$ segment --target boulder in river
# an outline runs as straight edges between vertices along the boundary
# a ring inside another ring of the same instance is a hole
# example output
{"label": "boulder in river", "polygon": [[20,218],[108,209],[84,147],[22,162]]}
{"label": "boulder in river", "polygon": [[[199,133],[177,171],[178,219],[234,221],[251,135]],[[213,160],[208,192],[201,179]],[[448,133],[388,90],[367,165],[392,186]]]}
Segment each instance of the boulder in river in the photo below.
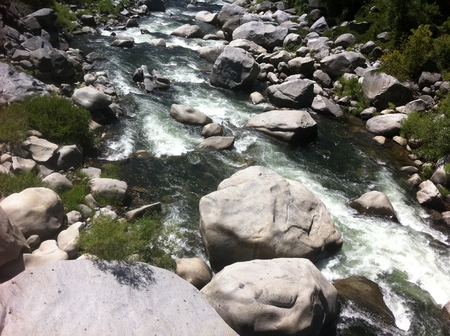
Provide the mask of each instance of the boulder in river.
{"label": "boulder in river", "polygon": [[203,140],[198,147],[199,149],[220,150],[232,149],[234,145],[235,140],[235,136],[212,136]]}
{"label": "boulder in river", "polygon": [[240,335],[283,335],[316,336],[329,327],[332,329],[339,310],[336,290],[309,260],[297,258],[281,258],[269,260],[257,260],[235,263],[226,267],[220,272],[214,276],[210,283],[203,288],[201,292],[226,322]]}
{"label": "boulder in river", "polygon": [[170,109],[170,113],[171,117],[180,122],[184,124],[193,125],[200,125],[202,126],[213,122],[210,118],[200,111],[190,106],[179,104],[172,104]]}
{"label": "boulder in river", "polygon": [[356,210],[361,214],[390,218],[396,221],[398,221],[396,214],[391,202],[385,194],[381,192],[377,191],[371,191],[366,193],[360,197],[350,202],[349,205]]}
{"label": "boulder in river", "polygon": [[2,300],[0,307],[0,324],[5,335],[46,335],[50,336],[65,335],[161,335],[174,336],[179,335],[196,336],[200,335],[223,336],[237,335],[220,317],[198,290],[171,272],[147,264],[122,261],[114,262],[83,260],[59,261],[42,267],[26,270],[11,280],[0,285]]}
{"label": "boulder in river", "polygon": [[324,204],[301,183],[293,180],[286,179],[269,169],[259,166],[252,166],[234,174],[220,183],[218,190],[201,198],[199,207],[200,213],[200,229],[205,247],[212,267],[217,270],[235,262],[257,259],[267,259],[288,257],[307,258],[314,262],[338,252],[342,246],[342,239],[340,234],[336,229],[329,213]]}
{"label": "boulder in river", "polygon": [[211,85],[234,90],[238,90],[251,88],[260,71],[259,65],[249,53],[243,49],[229,46],[227,46],[214,63],[210,80]]}
{"label": "boulder in river", "polygon": [[184,25],[179,27],[172,32],[171,35],[180,37],[191,38],[202,38],[205,34],[201,29],[200,27],[196,25],[186,24]]}
{"label": "boulder in river", "polygon": [[261,132],[282,140],[294,144],[304,142],[313,139],[317,136],[317,124],[306,110],[275,110],[259,114],[253,117],[247,122],[246,127],[255,129]]}

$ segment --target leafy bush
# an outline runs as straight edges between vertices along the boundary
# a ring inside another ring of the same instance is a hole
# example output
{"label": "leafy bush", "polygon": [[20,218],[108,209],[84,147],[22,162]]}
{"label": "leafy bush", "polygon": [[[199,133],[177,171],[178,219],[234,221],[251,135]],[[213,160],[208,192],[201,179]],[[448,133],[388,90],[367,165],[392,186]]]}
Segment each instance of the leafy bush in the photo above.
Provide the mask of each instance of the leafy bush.
{"label": "leafy bush", "polygon": [[109,217],[103,216],[93,219],[91,227],[81,231],[77,243],[84,253],[88,253],[96,256],[101,259],[108,260],[127,260],[131,259],[152,264],[156,266],[171,269],[175,268],[175,262],[171,256],[172,247],[169,243],[169,236],[173,232],[173,228],[168,228],[164,225],[162,215],[155,213],[150,216],[144,217],[137,220],[133,223],[122,221],[113,220]]}
{"label": "leafy bush", "polygon": [[0,174],[0,191],[2,195],[6,197],[14,193],[20,192],[26,188],[39,187],[45,187],[45,185],[34,173],[23,171],[16,175],[12,174]]}
{"label": "leafy bush", "polygon": [[14,104],[9,107],[13,113],[20,113],[19,110],[24,112],[28,118],[28,126],[39,130],[46,139],[62,144],[76,144],[81,146],[85,152],[89,152],[94,147],[94,136],[89,127],[91,119],[90,113],[83,108],[75,105],[70,101],[64,98],[55,96],[35,96],[25,100],[19,104]]}
{"label": "leafy bush", "polygon": [[103,14],[117,14],[119,10],[119,8],[115,6],[112,0],[99,0],[97,6],[98,11]]}
{"label": "leafy bush", "polygon": [[28,130],[28,119],[26,113],[16,105],[11,105],[10,107],[0,108],[0,142],[9,142],[13,144],[18,144],[24,141],[26,137]]}
{"label": "leafy bush", "polygon": [[60,27],[64,30],[68,32],[70,32],[76,27],[76,23],[72,22],[77,20],[76,15],[72,12],[71,12],[69,6],[58,3],[55,3],[54,9],[55,9],[57,16],[57,18],[55,24]]}
{"label": "leafy bush", "polygon": [[357,78],[351,78],[347,79],[344,77],[342,77],[338,80],[341,85],[335,89],[335,93],[340,97],[349,96],[353,100],[357,101],[356,109],[354,113],[355,115],[359,115],[364,109],[370,106],[370,104],[368,100],[365,96],[362,91],[362,86],[359,82]]}

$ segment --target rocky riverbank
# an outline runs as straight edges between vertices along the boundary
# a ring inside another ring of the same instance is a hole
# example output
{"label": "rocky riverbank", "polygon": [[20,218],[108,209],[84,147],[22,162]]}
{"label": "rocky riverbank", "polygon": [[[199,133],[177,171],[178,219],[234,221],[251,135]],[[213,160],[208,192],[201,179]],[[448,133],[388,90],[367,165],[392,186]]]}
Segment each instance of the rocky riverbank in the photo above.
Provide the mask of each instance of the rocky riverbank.
{"label": "rocky riverbank", "polygon": [[[318,335],[334,328],[338,312],[337,291],[307,259],[316,262],[340,251],[343,241],[324,205],[301,183],[283,178],[267,168],[255,166],[242,170],[220,184],[217,191],[205,196],[200,202],[200,229],[211,266],[217,271],[223,268],[202,291],[209,303],[196,291],[178,282],[172,274],[143,264],[82,261],[52,262],[79,257],[75,242],[79,231],[89,223],[92,207],[97,213],[118,216],[112,207],[100,207],[94,198],[110,199],[112,203],[123,200],[130,191],[124,181],[99,178],[100,171],[92,168],[81,170],[91,178],[90,192],[83,212],[65,213],[63,204],[53,189],[71,187],[68,173],[83,166],[82,154],[77,146],[61,147],[42,138],[34,131],[20,149],[3,145],[1,164],[3,173],[15,173],[25,170],[32,171],[36,165],[50,188],[30,188],[1,200],[3,236],[0,273],[15,278],[0,285],[0,293],[7,293],[2,301],[4,333],[27,333],[32,329],[41,334],[78,333],[96,324],[95,333],[111,330],[127,334],[130,329],[138,333],[179,334],[184,320],[177,324],[181,304],[187,311],[182,314],[190,328],[182,333],[195,334],[233,334],[209,305],[239,334],[265,333],[277,330],[283,334]],[[373,106],[362,111],[360,117],[367,120],[366,127],[381,145],[390,138],[407,149],[413,144],[399,137],[401,122],[412,111],[429,109],[437,104],[435,91],[450,86],[437,74],[423,74],[417,84],[405,84],[386,74],[373,72],[379,64],[375,57],[380,50],[373,41],[356,46],[350,33],[333,40],[321,36],[329,27],[318,9],[308,15],[298,16],[278,3],[262,2],[252,13],[241,4],[225,4],[218,13],[199,11],[195,19],[221,29],[214,36],[202,34],[199,26],[191,25],[177,29],[174,34],[187,38],[223,39],[224,47],[199,48],[199,55],[212,63],[211,85],[232,90],[247,90],[254,104],[269,101],[268,111],[249,120],[246,127],[294,144],[314,140],[321,126],[311,119],[309,109],[336,119],[345,117],[344,108],[352,111],[358,102],[336,95],[340,77],[360,82],[365,96]],[[99,128],[123,116],[113,82],[105,73],[89,73],[96,54],[83,57],[81,51],[68,48],[65,54],[44,38],[46,25],[33,37],[22,32],[19,18],[2,31],[7,40],[5,54],[14,66],[39,71],[42,80],[53,80],[57,85],[50,86],[2,64],[5,87],[1,94],[4,103],[11,103],[32,93],[43,94],[57,90],[92,113],[92,128]],[[117,315],[107,314],[87,323],[68,324],[57,333],[51,324],[36,329],[35,321],[43,320],[40,315],[26,315],[36,305],[25,295],[14,301],[7,298],[18,297],[17,283],[30,294],[43,289],[35,283],[43,281],[49,284],[41,296],[61,305],[58,295],[64,295],[62,307],[96,307],[88,316],[94,316],[97,309],[115,310],[119,301],[129,303],[147,301],[140,294],[144,289],[159,292],[167,306],[149,296],[155,324],[147,325],[148,317],[139,307],[123,314],[135,322],[129,325],[114,321]],[[446,185],[445,162],[440,163],[431,179],[422,183],[417,173],[423,163],[416,160],[411,166],[402,168],[412,172],[410,184],[419,188],[417,198],[420,203],[442,213],[442,218],[446,218],[447,201],[439,192],[435,184]],[[224,150],[233,148],[235,138],[224,137],[211,118],[188,106],[173,105],[169,114],[181,123],[204,125],[205,138],[223,141],[204,145],[208,149]],[[396,213],[386,195],[373,191],[349,204],[365,216],[380,216],[397,221]],[[203,261],[194,259],[192,263],[181,260],[176,272],[200,289],[209,281],[212,273]],[[159,79],[141,66],[143,90],[150,93]],[[390,309],[379,304],[382,295],[375,284],[372,305],[359,305],[359,309],[373,311]],[[136,15],[146,15],[150,2],[121,12],[137,25]],[[93,288],[91,298],[97,302],[107,295],[108,303],[96,306],[74,294]],[[116,47],[133,48],[133,39],[126,36],[126,31],[112,43]],[[155,208],[148,205],[123,214],[127,221]],[[110,286],[118,286],[117,293],[129,289],[125,299],[111,297]],[[28,19],[36,23],[44,12],[48,21],[52,10],[46,9]],[[167,279],[173,279],[173,288],[183,288],[183,292],[174,296]],[[393,328],[392,313],[380,320]],[[77,80],[83,76],[80,88],[64,82]],[[108,288],[108,294],[91,286],[93,281],[101,288]],[[78,285],[71,286],[63,279],[68,278]],[[307,20],[314,15],[316,19],[312,26]],[[286,51],[293,46],[299,46],[295,52]],[[270,311],[260,315],[262,306]],[[85,17],[82,22],[97,23]],[[157,321],[165,325],[156,330]],[[29,39],[37,43],[31,49]],[[127,20],[124,29],[133,25]],[[73,68],[57,67],[60,63]],[[290,285],[298,281],[298,289]],[[77,31],[92,31],[82,27]],[[354,22],[355,29],[363,29]]]}

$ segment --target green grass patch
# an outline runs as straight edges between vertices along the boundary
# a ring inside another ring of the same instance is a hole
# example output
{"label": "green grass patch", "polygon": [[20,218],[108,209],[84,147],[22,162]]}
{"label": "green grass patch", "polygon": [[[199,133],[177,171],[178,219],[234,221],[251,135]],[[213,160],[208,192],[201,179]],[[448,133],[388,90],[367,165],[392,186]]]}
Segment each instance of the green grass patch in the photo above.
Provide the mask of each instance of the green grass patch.
{"label": "green grass patch", "polygon": [[165,227],[162,215],[157,212],[151,215],[141,218],[132,223],[123,221],[113,220],[106,216],[101,216],[92,220],[91,227],[81,231],[77,242],[83,253],[88,253],[96,256],[100,259],[107,260],[127,260],[131,259],[148,263],[160,267],[171,269],[175,269],[175,262],[171,255],[174,248],[170,242],[170,236],[175,232],[173,227]]}
{"label": "green grass patch", "polygon": [[10,107],[0,108],[0,142],[9,142],[13,144],[19,144],[23,142],[26,138],[28,130],[28,119],[27,115],[24,110],[16,107],[18,106],[11,105]]}
{"label": "green grass patch", "polygon": [[2,195],[6,197],[14,193],[22,192],[25,189],[35,187],[46,187],[45,183],[40,180],[33,172],[27,172],[23,171],[16,175],[11,173],[9,174],[0,174],[0,191]]}
{"label": "green grass patch", "polygon": [[102,166],[101,177],[104,178],[120,179],[120,166],[116,164],[111,163],[107,163]]}
{"label": "green grass patch", "polygon": [[77,171],[73,179],[72,178],[73,187],[69,190],[64,191],[59,193],[59,195],[65,207],[67,212],[74,210],[80,211],[80,204],[85,204],[85,196],[89,194],[90,190],[89,186],[90,180],[87,175]]}

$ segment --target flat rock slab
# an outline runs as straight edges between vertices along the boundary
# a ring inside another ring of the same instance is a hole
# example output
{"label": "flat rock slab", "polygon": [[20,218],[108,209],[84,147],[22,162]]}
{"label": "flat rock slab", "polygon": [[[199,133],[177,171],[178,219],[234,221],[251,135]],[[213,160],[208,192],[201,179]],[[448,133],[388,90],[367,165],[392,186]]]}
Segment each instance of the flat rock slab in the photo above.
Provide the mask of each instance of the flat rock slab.
{"label": "flat rock slab", "polygon": [[275,110],[259,114],[253,117],[247,122],[246,127],[251,128],[290,143],[296,143],[315,138],[317,135],[317,124],[306,110]]}
{"label": "flat rock slab", "polygon": [[336,229],[329,213],[324,204],[302,184],[296,181],[286,179],[273,171],[261,166],[253,166],[237,172],[229,178],[221,182],[217,190],[201,198],[199,206],[200,214],[200,229],[205,247],[212,267],[217,270],[235,262],[257,259],[267,259],[287,257],[307,258],[313,261],[317,261],[335,253],[342,247],[341,235]]}
{"label": "flat rock slab", "polygon": [[241,335],[285,335],[314,336],[318,335],[324,327],[333,323],[338,313],[337,291],[309,260],[297,258],[281,258],[269,260],[257,260],[245,262],[239,262],[226,267],[212,278],[214,279],[201,290],[202,293],[221,316],[233,329]]}
{"label": "flat rock slab", "polygon": [[219,336],[237,335],[220,317],[203,296],[194,287],[171,272],[142,263],[93,261],[89,260],[58,261],[42,267],[26,270],[11,280],[0,285],[1,300],[0,305],[0,323],[3,335],[45,335],[49,336],[70,335],[191,335],[215,335]]}

